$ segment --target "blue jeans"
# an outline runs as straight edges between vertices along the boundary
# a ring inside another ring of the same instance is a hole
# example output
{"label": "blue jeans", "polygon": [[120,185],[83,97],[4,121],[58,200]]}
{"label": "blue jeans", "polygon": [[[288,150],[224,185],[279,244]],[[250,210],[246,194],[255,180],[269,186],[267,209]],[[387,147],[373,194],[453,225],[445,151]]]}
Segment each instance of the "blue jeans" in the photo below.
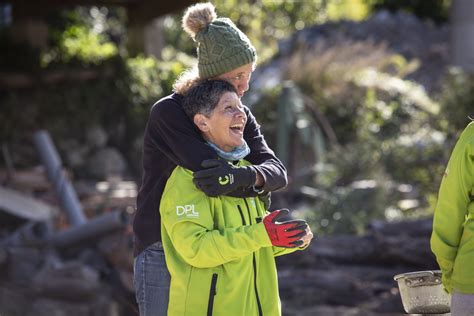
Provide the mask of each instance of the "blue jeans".
{"label": "blue jeans", "polygon": [[140,316],[163,316],[167,315],[169,297],[170,277],[165,261],[165,256],[161,242],[157,242],[148,247],[134,259],[134,285],[136,294],[136,298],[139,308]]}
{"label": "blue jeans", "polygon": [[472,316],[474,313],[474,294],[464,294],[457,292],[454,290],[451,297],[451,315],[454,316]]}

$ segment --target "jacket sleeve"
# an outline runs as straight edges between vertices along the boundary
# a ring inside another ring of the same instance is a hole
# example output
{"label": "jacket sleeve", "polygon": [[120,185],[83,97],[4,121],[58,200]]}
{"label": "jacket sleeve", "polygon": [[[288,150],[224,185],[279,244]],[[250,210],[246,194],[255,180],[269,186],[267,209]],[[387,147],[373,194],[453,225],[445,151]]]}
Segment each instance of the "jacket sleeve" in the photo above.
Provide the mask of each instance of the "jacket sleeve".
{"label": "jacket sleeve", "polygon": [[210,159],[217,159],[217,154],[213,149],[206,145],[201,135],[193,123],[186,115],[179,102],[180,97],[175,95],[176,99],[171,97],[161,100],[154,105],[150,113],[146,133],[146,138],[151,145],[162,152],[177,165],[179,165],[191,170],[196,171],[202,169],[201,164],[203,160]]}
{"label": "jacket sleeve", "polygon": [[443,274],[443,283],[446,289],[450,292],[450,278],[460,242],[463,232],[463,228],[471,198],[471,191],[474,186],[474,124],[471,123],[461,135],[452,153],[440,186],[433,222],[433,229],[430,242],[432,250],[436,257],[438,263]]}
{"label": "jacket sleeve", "polygon": [[269,192],[284,188],[287,184],[287,176],[286,169],[281,161],[277,158],[272,150],[268,146],[260,129],[260,126],[253,115],[247,107],[244,108],[247,115],[247,122],[244,131],[244,138],[250,148],[251,152],[245,159],[253,164],[253,165],[264,178],[264,183],[263,190]]}
{"label": "jacket sleeve", "polygon": [[190,185],[184,186],[180,183],[171,184],[171,189],[165,191],[160,207],[161,217],[167,233],[174,247],[181,257],[189,264],[195,267],[202,268],[214,267],[251,254],[261,248],[271,246],[271,242],[262,223],[235,228],[215,229],[214,224],[214,209],[222,206],[219,198],[211,198],[194,188],[191,181]]}
{"label": "jacket sleeve", "polygon": [[300,248],[299,247],[293,248],[289,248],[279,247],[273,246],[273,253],[275,257],[292,253],[296,251],[303,250],[307,248]]}

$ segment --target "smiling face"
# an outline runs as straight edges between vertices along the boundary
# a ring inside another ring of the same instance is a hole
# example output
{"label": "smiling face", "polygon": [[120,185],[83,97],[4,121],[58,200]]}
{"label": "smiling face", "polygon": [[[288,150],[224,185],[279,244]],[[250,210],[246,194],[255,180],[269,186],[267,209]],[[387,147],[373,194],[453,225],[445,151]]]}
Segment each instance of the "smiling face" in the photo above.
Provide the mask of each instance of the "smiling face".
{"label": "smiling face", "polygon": [[194,122],[201,131],[204,138],[217,146],[222,150],[228,152],[243,144],[243,133],[247,118],[242,105],[238,96],[236,93],[227,91],[223,93],[218,102],[216,107],[207,115],[199,113],[194,116]]}
{"label": "smiling face", "polygon": [[218,76],[214,79],[226,80],[234,86],[238,93],[240,99],[249,88],[249,82],[253,71],[255,67],[254,64],[250,63],[239,67],[233,70]]}

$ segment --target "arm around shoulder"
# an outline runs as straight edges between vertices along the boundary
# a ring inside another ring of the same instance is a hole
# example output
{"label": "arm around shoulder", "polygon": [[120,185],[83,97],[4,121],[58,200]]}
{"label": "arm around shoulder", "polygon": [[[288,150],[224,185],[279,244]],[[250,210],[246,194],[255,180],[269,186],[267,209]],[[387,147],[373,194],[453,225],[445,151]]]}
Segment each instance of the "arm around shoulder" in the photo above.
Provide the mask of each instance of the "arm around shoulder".
{"label": "arm around shoulder", "polygon": [[145,137],[148,139],[151,144],[161,151],[171,160],[176,164],[183,166],[188,169],[195,171],[201,169],[200,165],[203,160],[217,158],[216,153],[208,146],[204,142],[194,125],[189,119],[181,107],[181,103],[182,97],[176,94],[174,94],[157,102],[151,110],[149,118]]}

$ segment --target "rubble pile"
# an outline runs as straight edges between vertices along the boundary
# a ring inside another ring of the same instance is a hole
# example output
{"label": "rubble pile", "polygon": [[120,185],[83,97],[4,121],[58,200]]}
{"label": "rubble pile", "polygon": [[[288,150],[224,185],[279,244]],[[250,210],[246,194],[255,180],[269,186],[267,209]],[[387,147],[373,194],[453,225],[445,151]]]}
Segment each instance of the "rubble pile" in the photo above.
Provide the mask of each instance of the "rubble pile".
{"label": "rubble pile", "polygon": [[136,193],[136,184],[115,177],[102,182],[82,181],[72,184],[59,159],[56,166],[42,162],[47,168],[37,167],[32,169],[17,171],[12,168],[0,171],[0,267],[0,314],[9,316],[26,315],[48,316],[53,315],[106,315],[110,316],[137,315],[132,279],[133,267],[131,220]]}

